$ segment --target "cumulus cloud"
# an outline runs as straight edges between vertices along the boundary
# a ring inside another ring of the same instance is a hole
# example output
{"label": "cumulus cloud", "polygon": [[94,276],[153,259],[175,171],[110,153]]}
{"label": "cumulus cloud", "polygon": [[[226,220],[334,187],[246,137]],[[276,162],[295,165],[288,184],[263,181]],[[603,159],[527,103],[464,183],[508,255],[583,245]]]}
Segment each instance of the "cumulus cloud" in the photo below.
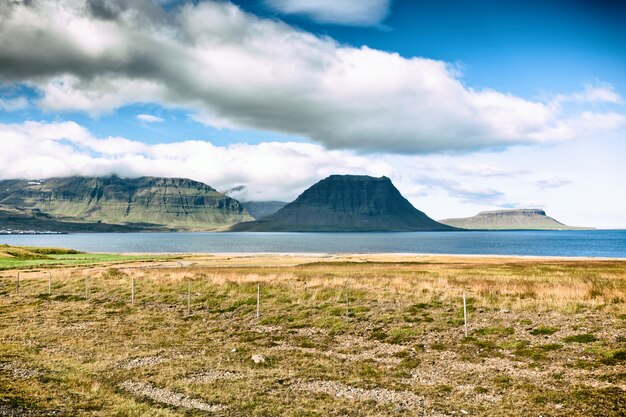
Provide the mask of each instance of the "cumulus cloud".
{"label": "cumulus cloud", "polygon": [[0,111],[10,112],[20,110],[26,108],[28,105],[28,100],[23,97],[19,97],[11,99],[4,99],[0,97]]}
{"label": "cumulus cloud", "polygon": [[391,4],[391,0],[317,0],[313,1],[309,0],[265,0],[266,4],[278,11],[285,14],[298,14],[307,16],[318,22],[358,26],[372,26],[380,24],[388,14]]}
{"label": "cumulus cloud", "polygon": [[184,141],[173,143],[151,145],[118,137],[97,138],[84,127],[73,121],[53,123],[27,122],[19,124],[0,124],[0,179],[19,178],[32,179],[74,175],[101,176],[115,174],[128,177],[135,177],[144,175],[189,178],[204,182],[218,189],[226,190],[245,185],[237,196],[246,200],[276,199],[288,201],[296,197],[298,193],[322,178],[335,173],[352,173],[377,175],[393,175],[394,169],[390,164],[365,157],[349,151],[328,150],[320,145],[294,142],[268,142],[255,145],[243,144],[232,144],[228,146],[217,146],[207,141]]}
{"label": "cumulus cloud", "polygon": [[157,123],[162,122],[165,120],[163,118],[149,114],[139,114],[135,117],[139,120],[146,123]]}
{"label": "cumulus cloud", "polygon": [[[415,57],[410,58],[365,47],[356,48],[296,29],[279,21],[256,17],[227,2],[206,1],[165,10],[156,2],[145,0],[124,1],[100,0],[40,0],[1,4],[0,10],[0,81],[29,83],[39,89],[42,97],[38,106],[51,111],[78,110],[95,115],[132,103],[155,103],[186,108],[195,113],[195,119],[217,127],[261,129],[307,137],[332,149],[349,149],[370,152],[421,153],[454,150],[470,150],[519,144],[571,139],[584,131],[620,128],[626,121],[621,114],[588,113],[579,117],[564,116],[558,101],[534,101],[488,89],[475,90],[464,85],[456,69],[441,61]],[[603,96],[595,91],[590,97]]]}

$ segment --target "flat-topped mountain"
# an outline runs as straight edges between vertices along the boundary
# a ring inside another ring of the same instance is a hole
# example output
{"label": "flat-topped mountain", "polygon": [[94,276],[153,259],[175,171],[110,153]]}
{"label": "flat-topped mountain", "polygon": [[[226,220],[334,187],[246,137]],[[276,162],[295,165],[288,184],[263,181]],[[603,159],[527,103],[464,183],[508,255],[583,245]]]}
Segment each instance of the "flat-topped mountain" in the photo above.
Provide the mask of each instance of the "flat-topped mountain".
{"label": "flat-topped mountain", "polygon": [[414,207],[400,193],[387,177],[376,178],[369,176],[343,175],[332,175],[318,182],[302,193],[296,200],[280,209],[276,213],[253,222],[240,223],[232,227],[231,231],[254,231],[269,232],[274,231],[309,232],[421,231],[453,230],[452,227],[436,222]]}
{"label": "flat-topped mountain", "polygon": [[[53,178],[39,181],[11,180],[0,181],[0,207],[3,211],[3,223],[11,221],[14,228],[21,220],[27,224],[45,223],[54,226],[52,230],[63,230],[63,224],[67,223],[68,231],[84,230],[89,231],[112,230],[218,230],[238,222],[253,219],[238,201],[218,192],[213,188],[203,183],[187,179],[174,178],[143,177],[130,179],[113,176],[109,177],[81,177]],[[120,225],[126,228],[105,228],[96,224]],[[10,212],[20,214],[11,220]]]}
{"label": "flat-topped mountain", "polygon": [[440,220],[440,222],[455,227],[467,229],[490,230],[564,230],[583,229],[581,228],[568,226],[546,215],[545,211],[541,209],[514,209],[510,210],[501,210],[481,212],[472,217],[464,218],[453,218]]}

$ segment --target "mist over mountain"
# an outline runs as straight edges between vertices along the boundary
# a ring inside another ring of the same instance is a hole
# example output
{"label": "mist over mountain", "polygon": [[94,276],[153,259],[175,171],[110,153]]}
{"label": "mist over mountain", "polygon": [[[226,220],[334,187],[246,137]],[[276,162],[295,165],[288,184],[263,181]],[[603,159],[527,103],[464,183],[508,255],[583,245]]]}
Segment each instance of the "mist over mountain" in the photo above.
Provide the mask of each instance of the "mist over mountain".
{"label": "mist over mountain", "polygon": [[398,191],[389,178],[353,175],[332,175],[315,184],[305,191],[294,201],[271,215],[256,221],[237,224],[230,229],[234,231],[292,231],[296,232],[335,231],[420,231],[453,230],[452,227],[436,222],[414,207]]}
{"label": "mist over mountain", "polygon": [[282,208],[288,204],[287,202],[275,201],[240,201],[241,205],[248,211],[251,216],[258,220],[275,213]]}

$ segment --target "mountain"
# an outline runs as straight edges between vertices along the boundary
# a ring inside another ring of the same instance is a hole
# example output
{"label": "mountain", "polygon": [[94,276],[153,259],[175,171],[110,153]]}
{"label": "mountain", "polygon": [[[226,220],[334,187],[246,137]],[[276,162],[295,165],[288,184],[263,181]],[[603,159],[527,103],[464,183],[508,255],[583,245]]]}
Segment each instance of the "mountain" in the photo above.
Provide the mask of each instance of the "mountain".
{"label": "mountain", "polygon": [[283,207],[288,204],[287,202],[273,201],[240,201],[241,205],[249,212],[249,214],[257,220],[275,213]]}
{"label": "mountain", "polygon": [[456,218],[439,220],[442,223],[459,228],[470,229],[499,230],[561,230],[584,229],[575,227],[568,226],[546,215],[545,211],[541,209],[516,209],[512,210],[501,210],[481,212],[472,217],[464,218]]}
{"label": "mountain", "polygon": [[20,223],[54,227],[47,230],[76,231],[105,231],[111,228],[115,231],[147,230],[219,230],[238,222],[253,219],[238,201],[222,194],[206,184],[187,179],[175,178],[144,177],[129,179],[112,176],[108,177],[81,177],[53,178],[39,181],[9,180],[0,181],[0,229],[11,222],[13,228]]}
{"label": "mountain", "polygon": [[262,232],[281,231],[297,232],[382,231],[420,231],[453,230],[452,227],[440,224],[412,206],[410,202],[404,198],[387,177],[376,178],[368,176],[342,175],[332,175],[318,182],[305,191],[293,202],[283,207],[275,213],[260,220],[236,224],[229,230],[236,231],[258,231]]}

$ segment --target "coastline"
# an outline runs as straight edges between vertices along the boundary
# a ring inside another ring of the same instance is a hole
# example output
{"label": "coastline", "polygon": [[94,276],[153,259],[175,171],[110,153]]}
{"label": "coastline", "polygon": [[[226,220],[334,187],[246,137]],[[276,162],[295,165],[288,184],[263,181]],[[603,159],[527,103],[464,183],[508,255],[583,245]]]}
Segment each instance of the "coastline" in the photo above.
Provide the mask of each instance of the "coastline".
{"label": "coastline", "polygon": [[261,258],[276,257],[334,259],[361,257],[365,262],[371,258],[403,258],[409,260],[412,258],[433,258],[462,259],[466,258],[480,260],[492,259],[507,260],[575,261],[626,261],[626,257],[617,258],[605,257],[555,256],[515,255],[481,254],[446,254],[394,252],[378,253],[361,253],[357,252],[345,253],[335,253],[329,252],[325,253],[315,252],[172,252],[168,253],[154,252],[96,252],[101,254],[137,256],[193,256],[203,257],[203,256],[216,258],[220,257],[239,258]]}

